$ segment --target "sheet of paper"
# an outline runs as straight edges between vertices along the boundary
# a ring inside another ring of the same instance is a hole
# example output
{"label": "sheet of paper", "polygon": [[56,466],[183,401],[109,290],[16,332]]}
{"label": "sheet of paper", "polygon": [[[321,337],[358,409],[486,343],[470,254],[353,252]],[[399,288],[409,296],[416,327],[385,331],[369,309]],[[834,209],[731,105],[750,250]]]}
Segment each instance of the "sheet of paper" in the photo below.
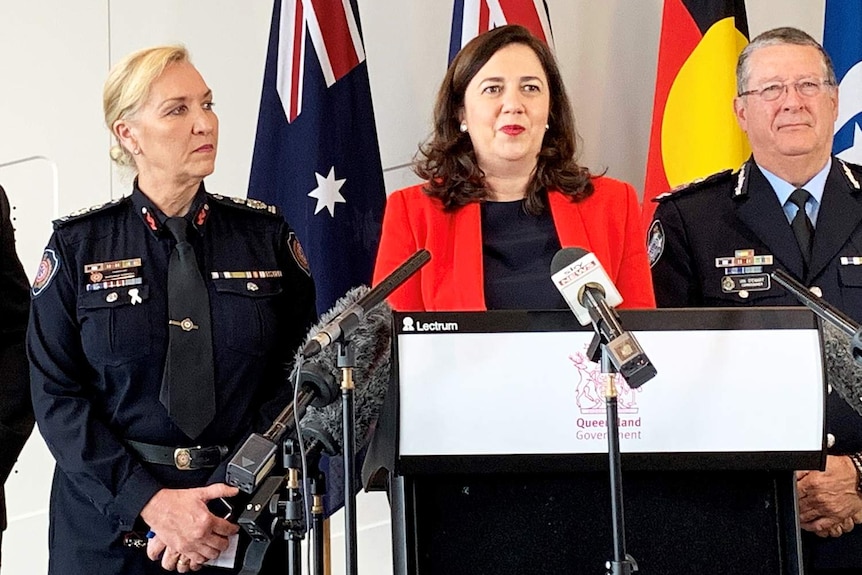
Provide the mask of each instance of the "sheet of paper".
{"label": "sheet of paper", "polygon": [[239,534],[229,536],[229,545],[227,549],[222,552],[217,558],[208,561],[204,564],[210,566],[227,568],[231,568],[235,567],[236,561],[236,557]]}

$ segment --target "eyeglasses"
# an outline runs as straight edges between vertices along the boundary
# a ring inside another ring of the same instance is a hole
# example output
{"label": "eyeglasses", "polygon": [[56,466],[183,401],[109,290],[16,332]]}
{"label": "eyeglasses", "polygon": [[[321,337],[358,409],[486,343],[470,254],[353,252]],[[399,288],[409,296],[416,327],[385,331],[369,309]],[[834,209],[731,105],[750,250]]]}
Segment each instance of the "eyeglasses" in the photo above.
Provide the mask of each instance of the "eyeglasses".
{"label": "eyeglasses", "polygon": [[814,97],[820,94],[824,87],[835,85],[832,82],[825,80],[804,79],[795,82],[781,83],[776,83],[770,84],[760,89],[741,92],[739,96],[759,95],[762,100],[769,102],[777,100],[788,90],[790,86],[793,86],[799,95],[807,97]]}

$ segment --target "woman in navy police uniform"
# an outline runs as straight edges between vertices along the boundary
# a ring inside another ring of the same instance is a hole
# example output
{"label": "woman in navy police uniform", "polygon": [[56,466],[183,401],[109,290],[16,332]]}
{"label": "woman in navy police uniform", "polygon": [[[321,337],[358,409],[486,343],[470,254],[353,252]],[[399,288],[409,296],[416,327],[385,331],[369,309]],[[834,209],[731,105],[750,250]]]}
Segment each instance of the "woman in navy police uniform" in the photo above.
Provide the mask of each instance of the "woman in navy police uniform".
{"label": "woman in navy police uniform", "polygon": [[[292,355],[314,318],[314,285],[295,235],[275,209],[259,202],[208,194],[202,180],[213,172],[218,140],[218,120],[213,110],[212,93],[181,47],[158,47],[130,54],[111,71],[104,90],[105,119],[117,142],[111,158],[137,172],[132,195],[57,221],[32,288],[32,312],[28,335],[33,401],[39,428],[57,462],[50,503],[50,574],[72,575],[162,573],[166,570],[226,573],[202,564],[219,556],[224,561],[238,527],[209,511],[208,502],[237,493],[224,483],[224,460],[252,431],[264,430],[290,398],[284,374]],[[168,268],[179,236],[166,228],[169,216],[185,230],[200,272],[197,286],[209,300],[211,333],[211,361],[175,362],[193,380],[201,372],[213,374],[195,399],[181,406],[192,413],[215,401],[200,429],[184,432],[160,400],[170,339],[183,322],[169,317]],[[146,553],[127,544],[151,530]]]}

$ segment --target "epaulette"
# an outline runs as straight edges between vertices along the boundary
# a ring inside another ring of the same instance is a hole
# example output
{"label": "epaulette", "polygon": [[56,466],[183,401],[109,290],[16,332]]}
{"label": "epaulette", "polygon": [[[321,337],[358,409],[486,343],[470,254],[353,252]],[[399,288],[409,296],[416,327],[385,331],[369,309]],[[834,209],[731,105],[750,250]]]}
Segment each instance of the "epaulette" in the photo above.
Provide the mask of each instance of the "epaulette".
{"label": "epaulette", "polygon": [[684,184],[678,186],[669,191],[656,196],[652,201],[660,203],[671,198],[680,197],[696,191],[704,189],[708,186],[728,181],[732,178],[734,174],[733,170],[728,169]]}
{"label": "epaulette", "polygon": [[862,180],[862,166],[836,158],[848,182],[855,190],[859,191],[862,187],[860,184],[860,180]]}
{"label": "epaulette", "polygon": [[276,206],[267,204],[259,200],[228,196],[224,196],[217,194],[208,194],[209,197],[221,205],[229,206],[253,212],[267,214],[281,218],[280,209]]}
{"label": "epaulette", "polygon": [[81,209],[74,211],[67,215],[53,221],[54,230],[74,222],[88,218],[94,215],[109,211],[114,208],[118,207],[125,198],[118,198],[105,203],[99,204],[86,208]]}

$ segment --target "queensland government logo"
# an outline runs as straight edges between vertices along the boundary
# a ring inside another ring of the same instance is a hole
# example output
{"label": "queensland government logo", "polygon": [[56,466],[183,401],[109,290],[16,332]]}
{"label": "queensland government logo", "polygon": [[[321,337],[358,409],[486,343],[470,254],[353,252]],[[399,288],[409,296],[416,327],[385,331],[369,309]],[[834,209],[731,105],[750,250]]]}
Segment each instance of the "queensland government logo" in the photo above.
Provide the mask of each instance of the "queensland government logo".
{"label": "queensland government logo", "polygon": [[[575,399],[581,415],[575,422],[578,428],[577,439],[607,439],[605,396],[605,388],[606,374],[602,373],[599,365],[589,360],[585,353],[581,351],[568,357],[578,374],[578,381],[575,390]],[[631,389],[622,377],[615,376],[618,406],[620,434],[620,439],[641,439],[641,419],[636,395],[641,393],[641,389]]]}

